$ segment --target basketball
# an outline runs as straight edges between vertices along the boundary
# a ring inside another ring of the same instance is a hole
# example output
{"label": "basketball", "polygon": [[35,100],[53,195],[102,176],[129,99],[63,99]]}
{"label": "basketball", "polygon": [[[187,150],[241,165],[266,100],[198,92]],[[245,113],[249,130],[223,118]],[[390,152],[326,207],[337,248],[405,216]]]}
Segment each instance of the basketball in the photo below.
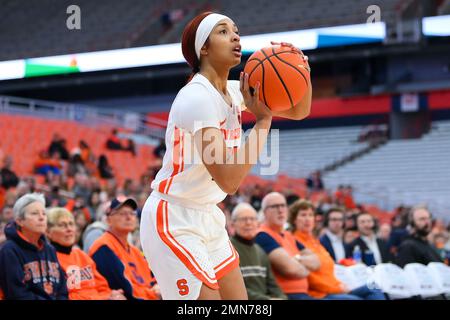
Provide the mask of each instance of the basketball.
{"label": "basketball", "polygon": [[268,106],[272,110],[281,111],[290,109],[300,102],[305,94],[310,83],[310,76],[307,63],[299,52],[292,51],[290,47],[275,45],[260,49],[252,54],[245,65],[244,72],[249,73],[249,86],[254,87],[259,80],[260,84],[260,100]]}

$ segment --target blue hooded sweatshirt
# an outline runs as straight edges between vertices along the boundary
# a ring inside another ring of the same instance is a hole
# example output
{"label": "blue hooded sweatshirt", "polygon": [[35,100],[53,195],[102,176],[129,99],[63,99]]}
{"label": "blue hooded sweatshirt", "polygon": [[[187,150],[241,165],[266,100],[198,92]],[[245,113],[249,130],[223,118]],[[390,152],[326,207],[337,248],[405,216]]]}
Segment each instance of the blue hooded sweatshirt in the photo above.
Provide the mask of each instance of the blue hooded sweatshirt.
{"label": "blue hooded sweatshirt", "polygon": [[66,276],[57,259],[56,252],[54,248],[46,240],[43,235],[39,241],[39,248],[27,241],[20,233],[17,229],[16,222],[11,222],[5,228],[5,234],[8,239],[0,251],[0,288],[2,289],[5,299],[10,300],[63,300],[68,299],[68,293],[66,285]]}

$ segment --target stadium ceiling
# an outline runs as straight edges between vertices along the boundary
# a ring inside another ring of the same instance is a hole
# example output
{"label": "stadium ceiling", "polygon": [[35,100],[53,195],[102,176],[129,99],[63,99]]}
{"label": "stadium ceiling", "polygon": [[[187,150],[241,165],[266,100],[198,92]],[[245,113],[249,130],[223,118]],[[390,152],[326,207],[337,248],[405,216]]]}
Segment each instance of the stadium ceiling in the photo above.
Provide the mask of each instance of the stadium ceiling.
{"label": "stadium ceiling", "polygon": [[[133,48],[81,53],[37,58],[24,59],[0,62],[0,80],[9,80],[45,76],[123,69],[183,63],[184,59],[182,55],[180,43],[176,43]],[[331,47],[349,46],[359,44],[366,44],[383,43],[386,35],[386,27],[384,22],[361,24],[274,33],[246,36],[241,36],[241,41],[243,53],[248,55],[261,48],[269,45],[271,41],[280,41],[289,42],[303,50],[312,50]],[[423,32],[425,36],[450,36],[450,31],[446,26],[450,25],[450,16],[423,17]]]}

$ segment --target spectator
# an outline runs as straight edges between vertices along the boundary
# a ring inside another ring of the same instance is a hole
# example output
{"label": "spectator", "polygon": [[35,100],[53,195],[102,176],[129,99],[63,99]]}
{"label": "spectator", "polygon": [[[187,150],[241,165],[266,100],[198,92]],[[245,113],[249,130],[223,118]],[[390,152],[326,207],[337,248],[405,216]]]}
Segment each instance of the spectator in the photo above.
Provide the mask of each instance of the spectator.
{"label": "spectator", "polygon": [[67,275],[67,285],[70,300],[126,300],[122,290],[111,290],[106,280],[97,270],[95,262],[85,253],[78,248],[74,247],[75,241],[75,223],[74,218],[71,212],[64,208],[53,208],[48,211],[47,225],[48,223],[47,235],[57,252],[57,257],[61,266]]}
{"label": "spectator", "polygon": [[174,9],[163,13],[160,18],[161,19],[161,23],[163,27],[163,32],[166,32],[171,29],[174,24],[182,20],[186,14],[185,9]]}
{"label": "spectator", "polygon": [[56,185],[51,187],[50,192],[46,194],[46,203],[47,203],[49,207],[62,206],[63,206],[68,202],[60,196],[60,190],[59,186]]}
{"label": "spectator", "polygon": [[121,143],[121,142],[117,134],[118,133],[117,129],[113,129],[110,135],[107,140],[106,144],[106,148],[112,150],[121,150],[123,149]]}
{"label": "spectator", "polygon": [[51,159],[55,153],[59,154],[61,159],[65,160],[69,160],[69,153],[66,147],[66,140],[61,137],[58,133],[55,133],[49,146],[47,152]]}
{"label": "spectator", "polygon": [[343,190],[344,194],[343,200],[344,204],[347,209],[353,209],[357,208],[353,198],[353,189],[351,185],[347,185]]}
{"label": "spectator", "polygon": [[445,246],[449,239],[450,238],[448,233],[446,232],[440,232],[432,235],[432,245],[438,253],[443,261],[448,265],[448,260],[450,257],[450,251],[445,248]]}
{"label": "spectator", "polygon": [[160,298],[159,290],[157,286],[146,261],[139,249],[129,243],[127,239],[130,233],[136,229],[137,225],[136,211],[137,207],[137,203],[131,198],[125,199],[113,199],[107,214],[107,222],[110,228],[93,243],[88,253],[96,263],[99,271],[107,280],[111,289],[122,289],[127,299],[147,299],[154,300]]}
{"label": "spectator", "polygon": [[386,242],[376,237],[376,227],[374,218],[369,213],[363,212],[356,217],[356,221],[358,230],[360,236],[353,241],[350,246],[350,251],[352,254],[357,245],[361,251],[362,262],[369,266],[378,264],[382,263],[386,263],[392,261],[392,257],[388,250]]}
{"label": "spectator", "polygon": [[325,215],[324,225],[325,229],[325,234],[319,238],[322,245],[328,252],[334,261],[337,263],[343,259],[347,258],[350,254],[348,244],[344,243],[343,237],[344,229],[344,224],[345,214],[343,210],[337,207],[335,208],[331,208]]}
{"label": "spectator", "polygon": [[98,169],[100,177],[104,179],[110,179],[114,178],[113,170],[111,166],[109,165],[108,160],[106,156],[102,154],[103,155],[100,155],[98,162]]}
{"label": "spectator", "polygon": [[356,209],[357,207],[354,201],[353,196],[353,190],[351,186],[339,185],[337,190],[334,194],[334,198],[336,203],[338,206],[342,206],[348,209]]}
{"label": "spectator", "polygon": [[315,227],[315,209],[311,202],[303,200],[299,200],[290,207],[289,222],[292,231],[297,240],[314,253],[320,259],[320,266],[318,269],[311,271],[308,277],[309,288],[307,293],[314,298],[334,300],[358,300],[362,299],[373,300],[384,300],[384,294],[379,290],[374,290],[370,289],[365,285],[350,291],[346,286],[335,277],[334,272],[334,262],[327,250],[320,244],[319,240],[315,237],[313,232]]}
{"label": "spectator", "polygon": [[[74,178],[74,184],[72,188],[72,192],[74,193],[76,198],[82,198],[83,200],[83,204],[87,203],[89,199],[90,193],[92,192],[91,183],[91,182],[88,176],[83,174],[76,174]],[[67,208],[70,212],[73,208]]]}
{"label": "spectator", "polygon": [[88,221],[84,213],[81,209],[74,209],[73,214],[76,226],[76,244],[80,247],[82,248],[83,246],[82,240],[82,236],[88,225]]}
{"label": "spectator", "polygon": [[38,159],[34,162],[34,172],[42,175],[47,176],[48,172],[51,172],[56,175],[60,175],[62,171],[63,167],[61,160],[60,153],[55,151],[50,158],[48,152],[44,150],[39,153]]}
{"label": "spectator", "polygon": [[351,211],[347,211],[345,215],[345,218],[344,229],[351,230],[357,230],[356,223],[356,218],[357,214],[355,214]]}
{"label": "spectator", "polygon": [[232,225],[235,231],[235,235],[230,239],[239,254],[241,271],[243,276],[248,295],[249,300],[260,300],[283,299],[287,298],[283,293],[277,284],[271,269],[270,262],[267,256],[260,246],[255,243],[255,237],[258,232],[258,224],[257,213],[253,207],[246,203],[241,203],[234,208],[231,214]]}
{"label": "spectator", "polygon": [[382,223],[380,227],[377,235],[378,237],[387,243],[389,240],[391,232],[391,225],[387,223]]}
{"label": "spectator", "polygon": [[346,245],[348,249],[348,254],[351,255],[352,253],[350,249],[350,247],[351,243],[359,237],[359,232],[353,229],[344,229],[343,236],[344,245]]}
{"label": "spectator", "polygon": [[98,190],[94,190],[90,195],[88,201],[87,206],[90,213],[90,217],[95,220],[97,216],[97,212],[99,207],[101,203],[100,196],[100,191]]}
{"label": "spectator", "polygon": [[157,158],[162,160],[166,151],[166,147],[164,139],[160,139],[159,145],[153,150],[153,155]]}
{"label": "spectator", "polygon": [[397,212],[394,216],[391,221],[391,226],[392,230],[388,242],[388,248],[391,254],[395,256],[397,255],[398,248],[405,238],[409,237],[409,233],[407,229],[408,221],[408,209],[402,206],[397,208]]}
{"label": "spectator", "polygon": [[94,160],[94,156],[89,146],[84,140],[80,140],[79,143],[78,147],[71,150],[71,154],[74,156],[75,155],[79,155],[84,163],[86,163]]}
{"label": "spectator", "polygon": [[45,211],[45,197],[41,194],[34,193],[25,195],[17,200],[13,208],[15,221],[8,224],[5,230],[7,240],[0,252],[0,286],[6,299],[11,300],[57,300],[68,299],[65,275],[58,262],[55,249],[49,245],[45,238],[47,219]]}
{"label": "spectator", "polygon": [[335,201],[336,205],[344,207],[345,188],[345,186],[343,185],[338,185],[337,189],[336,190],[333,195],[334,203]]}
{"label": "spectator", "polygon": [[287,205],[285,197],[281,194],[276,192],[272,192],[265,196],[262,201],[262,208],[264,215],[264,220],[259,232],[256,237],[256,243],[261,246],[268,256],[271,263],[272,269],[278,284],[290,300],[314,299],[307,294],[308,290],[308,282],[307,277],[311,271],[319,269],[320,263],[316,255],[299,243],[290,232],[285,230],[285,225],[287,221]]}
{"label": "spectator", "polygon": [[0,221],[0,251],[7,239],[5,234],[4,231],[5,228],[7,224],[1,218]]}
{"label": "spectator", "polygon": [[431,222],[431,215],[427,208],[419,206],[412,208],[409,217],[409,223],[411,228],[410,235],[402,243],[399,247],[395,263],[401,267],[403,267],[407,264],[412,263],[420,263],[426,265],[430,262],[443,262],[443,260],[437,251],[427,242],[427,237],[431,230],[432,225]]}
{"label": "spectator", "polygon": [[74,175],[78,174],[82,174],[87,175],[91,174],[89,172],[85,166],[80,154],[75,154],[70,158],[67,171],[67,175],[70,177],[76,176]]}
{"label": "spectator", "polygon": [[10,188],[14,188],[18,185],[19,181],[19,179],[16,174],[12,170],[12,157],[10,156],[6,156],[3,160],[3,166],[1,170],[0,171],[0,177],[1,185],[6,191]]}
{"label": "spectator", "polygon": [[316,171],[306,179],[306,184],[310,193],[311,192],[321,191],[324,189],[324,185],[321,177],[321,173],[320,171]]}
{"label": "spectator", "polygon": [[4,206],[2,211],[2,215],[0,218],[0,220],[2,220],[7,223],[11,222],[14,220],[14,216],[13,207],[8,205],[7,205],[5,206]]}
{"label": "spectator", "polygon": [[89,252],[90,248],[94,242],[104,234],[108,229],[108,225],[106,221],[106,216],[105,214],[101,214],[98,221],[93,222],[92,224],[88,225],[83,234],[82,237],[83,248],[84,252]]}
{"label": "spectator", "polygon": [[129,151],[135,158],[136,154],[136,147],[134,141],[132,139],[128,139],[127,142],[127,146],[122,150]]}
{"label": "spectator", "polygon": [[257,184],[256,184],[252,191],[252,193],[250,197],[250,205],[256,210],[260,210],[261,208],[261,204],[263,196],[262,187]]}

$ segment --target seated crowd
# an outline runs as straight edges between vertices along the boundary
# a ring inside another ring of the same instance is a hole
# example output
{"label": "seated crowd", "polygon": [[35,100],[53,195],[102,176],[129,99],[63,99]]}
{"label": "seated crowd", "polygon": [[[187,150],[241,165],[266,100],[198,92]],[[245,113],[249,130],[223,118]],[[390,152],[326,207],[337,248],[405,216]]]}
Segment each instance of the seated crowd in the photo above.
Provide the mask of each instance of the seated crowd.
{"label": "seated crowd", "polygon": [[[80,143],[79,159],[73,163],[68,153],[69,165],[62,165],[56,175],[52,169],[45,172],[45,184],[38,185],[34,177],[19,177],[12,172],[11,159],[5,159],[0,182],[0,299],[83,300],[129,300],[134,299],[153,300],[161,298],[157,282],[141,251],[138,228],[141,211],[150,192],[149,186],[158,168],[149,167],[139,182],[128,180],[120,187],[112,177],[102,179],[85,166],[90,157],[85,143]],[[391,262],[402,267],[409,263],[448,262],[450,245],[448,231],[442,221],[433,218],[427,208],[419,206],[413,208],[399,207],[393,215],[391,223],[380,225],[376,218],[353,200],[351,186],[341,186],[333,193],[326,192],[317,174],[311,188],[325,193],[324,197],[310,197],[311,193],[304,199],[286,189],[277,193],[269,186],[245,187],[219,204],[227,219],[227,232],[240,257],[240,267],[250,299],[318,299],[375,300],[386,299],[380,290],[364,286],[351,290],[336,278],[334,271],[336,264],[349,265],[360,262],[369,265]],[[51,155],[62,154],[61,146],[52,142]],[[74,183],[70,187],[66,182],[68,175],[73,175]]]}

